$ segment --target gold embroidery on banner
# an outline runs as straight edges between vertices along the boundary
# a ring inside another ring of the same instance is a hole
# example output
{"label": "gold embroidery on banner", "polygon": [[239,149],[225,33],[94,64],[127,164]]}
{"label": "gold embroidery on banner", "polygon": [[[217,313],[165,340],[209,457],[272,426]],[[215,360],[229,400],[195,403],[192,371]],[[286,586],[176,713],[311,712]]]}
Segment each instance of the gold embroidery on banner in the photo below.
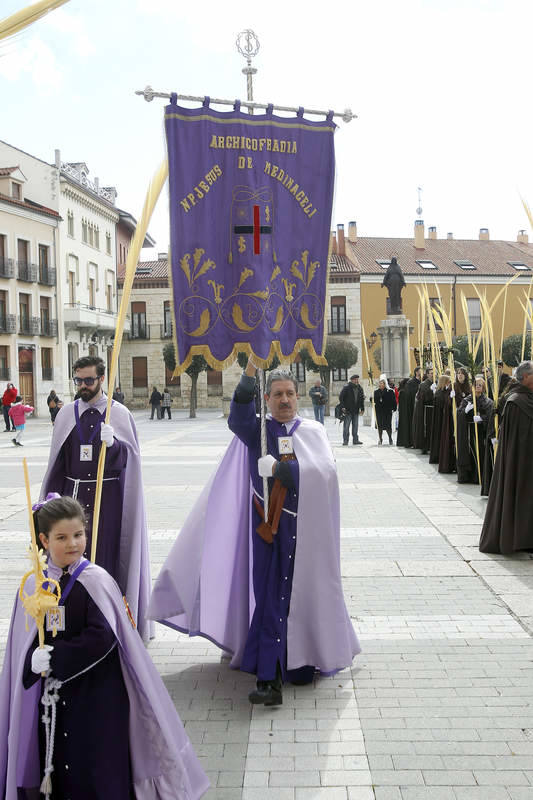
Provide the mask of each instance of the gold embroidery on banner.
{"label": "gold embroidery on banner", "polygon": [[264,126],[287,129],[302,130],[319,133],[325,132],[330,133],[335,133],[336,126],[330,125],[319,127],[310,126],[304,123],[280,122],[269,119],[268,121],[257,119],[256,120],[239,118],[220,118],[207,114],[200,114],[193,116],[187,116],[173,112],[165,114],[165,119],[178,119],[185,122],[194,122],[206,120],[220,124],[240,124],[253,127]]}

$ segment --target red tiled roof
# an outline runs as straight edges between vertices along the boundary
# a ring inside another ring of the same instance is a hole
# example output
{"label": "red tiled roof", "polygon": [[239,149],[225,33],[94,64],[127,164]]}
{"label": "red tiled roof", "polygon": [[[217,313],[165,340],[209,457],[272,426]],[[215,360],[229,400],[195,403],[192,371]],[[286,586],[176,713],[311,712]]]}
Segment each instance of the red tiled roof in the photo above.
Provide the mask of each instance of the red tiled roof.
{"label": "red tiled roof", "polygon": [[[533,272],[533,245],[498,240],[486,241],[479,240],[425,239],[424,249],[415,249],[413,238],[385,238],[361,237],[354,243],[346,240],[345,244],[347,257],[354,262],[360,274],[384,274],[384,268],[376,263],[376,259],[388,260],[395,255],[404,274],[429,276],[442,275],[463,275],[468,274],[490,276],[513,276],[518,271],[507,262],[513,261],[525,263]],[[470,261],[475,265],[476,270],[465,270],[453,262],[459,260]],[[432,261],[438,269],[425,269],[418,264],[417,260]],[[531,274],[529,270],[523,274]]]}
{"label": "red tiled roof", "polygon": [[7,195],[0,193],[0,201],[9,203],[21,207],[26,208],[32,211],[54,217],[60,219],[62,219],[57,211],[43,206],[32,201],[24,200],[19,200]]}
{"label": "red tiled roof", "polygon": [[[137,266],[134,281],[168,280],[168,259],[163,260],[147,261],[139,262]],[[124,281],[125,265],[119,265],[118,280],[120,282]]]}
{"label": "red tiled roof", "polygon": [[357,266],[345,255],[341,255],[332,253],[329,261],[330,273],[336,274],[341,273],[348,273],[359,272]]}
{"label": "red tiled roof", "polygon": [[0,167],[0,177],[10,176],[9,175],[13,172],[20,168],[18,166],[15,166],[11,167]]}

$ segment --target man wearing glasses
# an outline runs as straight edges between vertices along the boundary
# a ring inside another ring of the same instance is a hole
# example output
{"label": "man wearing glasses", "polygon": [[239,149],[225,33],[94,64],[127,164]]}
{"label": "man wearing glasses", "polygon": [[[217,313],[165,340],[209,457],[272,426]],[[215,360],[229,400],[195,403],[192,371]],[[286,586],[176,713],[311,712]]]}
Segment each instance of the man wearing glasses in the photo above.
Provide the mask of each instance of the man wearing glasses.
{"label": "man wearing glasses", "polygon": [[96,557],[96,562],[113,576],[126,596],[131,611],[143,638],[147,638],[149,633],[145,618],[151,587],[148,544],[139,448],[134,420],[125,405],[112,401],[110,424],[104,424],[107,398],[103,391],[105,364],[101,358],[89,356],[78,359],[73,366],[76,393],[74,401],[63,406],[56,417],[47,472],[42,485],[41,500],[50,492],[71,496],[80,502],[85,510],[87,521],[87,558],[91,556],[92,525],[98,461],[102,443],[107,444]]}

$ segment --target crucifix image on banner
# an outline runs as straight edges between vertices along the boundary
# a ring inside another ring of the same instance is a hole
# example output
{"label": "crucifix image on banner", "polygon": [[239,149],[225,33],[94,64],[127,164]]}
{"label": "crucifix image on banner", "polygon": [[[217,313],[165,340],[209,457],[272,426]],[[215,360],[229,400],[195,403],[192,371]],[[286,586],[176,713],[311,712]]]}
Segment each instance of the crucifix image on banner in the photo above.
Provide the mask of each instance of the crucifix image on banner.
{"label": "crucifix image on banner", "polygon": [[195,354],[203,355],[212,367],[222,369],[234,361],[239,350],[251,353],[259,366],[265,366],[274,354],[284,361],[292,360],[303,346],[319,361],[323,361],[324,333],[324,313],[328,267],[329,236],[334,178],[334,124],[330,116],[323,121],[304,120],[302,112],[292,118],[274,116],[270,107],[265,114],[252,116],[241,112],[238,101],[230,113],[211,110],[208,97],[200,109],[181,108],[173,95],[165,115],[169,165],[172,300],[174,312],[178,375],[186,368]]}

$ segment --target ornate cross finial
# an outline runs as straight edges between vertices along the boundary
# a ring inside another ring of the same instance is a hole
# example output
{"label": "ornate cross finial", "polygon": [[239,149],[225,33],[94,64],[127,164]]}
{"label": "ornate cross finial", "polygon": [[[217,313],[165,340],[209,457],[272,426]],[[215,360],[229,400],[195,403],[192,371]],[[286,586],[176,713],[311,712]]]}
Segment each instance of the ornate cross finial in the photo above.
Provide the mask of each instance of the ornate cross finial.
{"label": "ornate cross finial", "polygon": [[423,210],[421,206],[421,201],[422,187],[418,187],[417,189],[418,195],[418,207],[416,210],[417,216],[421,217]]}
{"label": "ornate cross finial", "polygon": [[238,34],[236,42],[237,50],[247,59],[247,66],[241,70],[247,77],[247,101],[253,101],[253,89],[252,76],[257,73],[257,69],[251,66],[252,62],[251,59],[256,56],[259,51],[260,47],[259,39],[252,29],[245,29]]}

